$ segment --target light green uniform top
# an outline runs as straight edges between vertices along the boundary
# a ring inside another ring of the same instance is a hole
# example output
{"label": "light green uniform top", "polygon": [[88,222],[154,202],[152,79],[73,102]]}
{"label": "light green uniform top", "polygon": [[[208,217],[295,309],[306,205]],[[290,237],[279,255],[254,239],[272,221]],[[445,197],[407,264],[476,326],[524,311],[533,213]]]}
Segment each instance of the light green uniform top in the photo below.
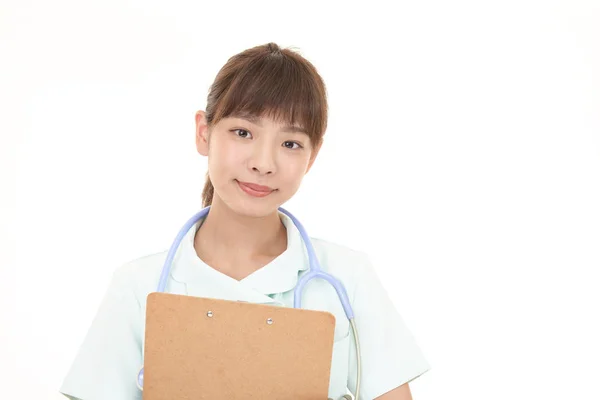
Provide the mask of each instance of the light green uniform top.
{"label": "light green uniform top", "polygon": [[[60,389],[67,397],[84,400],[128,400],[141,399],[142,395],[136,385],[137,374],[143,363],[144,327],[147,294],[155,291],[167,251],[129,261],[116,270],[96,316]],[[324,240],[310,238],[322,268],[340,280],[346,289],[353,308],[361,347],[362,371],[360,400],[373,399],[403,384],[411,381],[431,368],[413,336],[382,286],[366,254]],[[198,257],[193,246],[194,236],[202,221],[198,222],[185,236],[175,256],[167,287],[167,292],[188,295],[293,307],[293,291],[300,275],[308,270],[308,256],[299,232],[290,217],[280,212],[280,217],[287,230],[288,247],[284,252],[268,264],[239,281],[211,268]],[[354,394],[356,383],[356,357],[352,331],[334,288],[324,280],[314,279],[307,285],[302,298],[302,308],[327,311],[335,315],[336,323],[329,390],[329,397],[336,399],[350,391]]]}

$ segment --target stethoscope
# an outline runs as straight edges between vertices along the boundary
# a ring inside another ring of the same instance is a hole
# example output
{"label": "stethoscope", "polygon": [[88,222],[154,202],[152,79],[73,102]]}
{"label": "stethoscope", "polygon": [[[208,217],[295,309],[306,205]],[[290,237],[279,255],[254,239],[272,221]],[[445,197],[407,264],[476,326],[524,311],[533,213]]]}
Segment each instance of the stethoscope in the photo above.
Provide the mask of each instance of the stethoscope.
{"label": "stethoscope", "polygon": [[[357,374],[355,399],[359,399],[361,372],[361,364],[360,349],[356,325],[354,319],[354,314],[344,286],[338,279],[322,270],[309,237],[301,223],[290,213],[279,206],[278,210],[287,215],[293,222],[299,231],[303,240],[308,254],[309,262],[309,271],[300,278],[294,290],[294,308],[301,308],[301,298],[305,285],[311,280],[315,278],[321,278],[329,282],[335,289],[343,307],[352,328],[355,341],[355,346],[357,358]],[[183,239],[189,231],[197,222],[209,213],[210,205],[200,211],[190,218],[180,230],[170,248],[163,266],[157,289],[157,292],[165,292],[167,281],[175,255]],[[137,377],[137,385],[140,390],[143,390],[144,367],[142,366]],[[342,398],[348,398],[344,395]]]}

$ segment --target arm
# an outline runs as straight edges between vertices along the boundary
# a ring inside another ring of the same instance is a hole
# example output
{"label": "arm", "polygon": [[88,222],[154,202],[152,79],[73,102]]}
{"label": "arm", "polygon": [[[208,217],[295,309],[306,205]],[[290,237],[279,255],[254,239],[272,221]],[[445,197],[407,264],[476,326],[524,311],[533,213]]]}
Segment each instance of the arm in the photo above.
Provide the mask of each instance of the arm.
{"label": "arm", "polygon": [[413,400],[408,383],[402,385],[376,398],[375,400]]}
{"label": "arm", "polygon": [[[415,338],[393,303],[366,254],[362,253],[358,262],[354,290],[351,298],[361,350],[362,375],[359,400],[413,400],[408,384],[431,368],[417,343]],[[356,385],[357,357],[354,344],[350,348],[348,387],[351,393],[355,393]],[[354,342],[354,338],[351,334],[351,341]]]}
{"label": "arm", "polygon": [[143,314],[131,283],[135,278],[130,267],[123,266],[114,272],[111,281],[93,321],[59,390],[65,396],[70,399],[99,400],[142,400],[142,395],[134,382],[142,362]]}

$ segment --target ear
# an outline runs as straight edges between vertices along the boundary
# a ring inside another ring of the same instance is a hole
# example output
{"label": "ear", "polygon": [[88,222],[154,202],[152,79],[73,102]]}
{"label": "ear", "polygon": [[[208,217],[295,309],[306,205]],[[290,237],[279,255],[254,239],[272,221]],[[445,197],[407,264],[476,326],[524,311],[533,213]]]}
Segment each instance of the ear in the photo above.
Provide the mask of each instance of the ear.
{"label": "ear", "polygon": [[196,129],[195,140],[198,153],[204,156],[208,156],[208,137],[209,133],[206,118],[206,114],[203,110],[196,111],[195,117]]}
{"label": "ear", "polygon": [[312,166],[320,150],[324,140],[322,137],[321,141],[312,151],[311,157],[308,165],[305,174],[308,173]]}

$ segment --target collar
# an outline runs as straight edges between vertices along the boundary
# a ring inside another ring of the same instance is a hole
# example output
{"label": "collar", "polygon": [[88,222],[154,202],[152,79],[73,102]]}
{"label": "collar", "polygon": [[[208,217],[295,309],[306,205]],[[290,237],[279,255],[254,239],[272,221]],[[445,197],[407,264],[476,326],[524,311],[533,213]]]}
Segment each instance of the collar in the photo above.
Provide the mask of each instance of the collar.
{"label": "collar", "polygon": [[287,247],[285,251],[266,265],[239,281],[216,270],[202,261],[196,253],[194,246],[194,238],[204,219],[199,220],[188,232],[182,241],[174,259],[171,271],[171,276],[174,280],[186,284],[187,295],[260,303],[282,303],[268,296],[293,290],[297,283],[299,274],[309,268],[308,255],[300,233],[291,219],[279,210],[279,216],[287,231]]}

